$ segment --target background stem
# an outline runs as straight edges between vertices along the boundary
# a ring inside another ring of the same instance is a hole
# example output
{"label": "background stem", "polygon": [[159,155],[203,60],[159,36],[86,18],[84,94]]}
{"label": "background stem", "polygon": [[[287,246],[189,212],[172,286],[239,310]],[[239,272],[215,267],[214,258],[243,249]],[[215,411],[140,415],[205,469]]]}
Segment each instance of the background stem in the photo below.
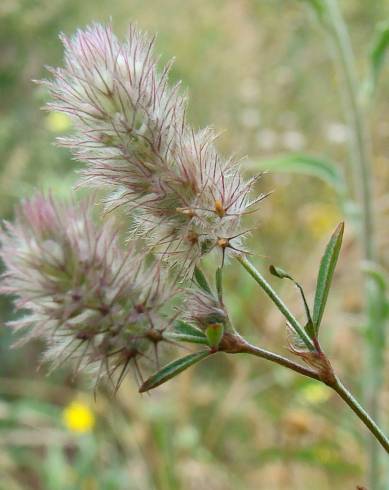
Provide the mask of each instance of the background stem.
{"label": "background stem", "polygon": [[[360,205],[362,222],[359,233],[363,249],[363,260],[374,261],[376,257],[373,220],[372,181],[371,171],[372,169],[368,134],[365,124],[365,115],[358,97],[359,87],[356,71],[355,60],[348,32],[337,0],[325,0],[327,12],[327,28],[334,45],[336,58],[344,82],[343,87],[343,95],[350,132],[349,151],[355,190]],[[383,383],[383,375],[384,361],[383,350],[385,343],[385,321],[376,321],[375,313],[377,306],[376,286],[370,277],[365,276],[365,308],[367,320],[366,334],[367,342],[366,369],[364,388],[366,400],[371,414],[374,420],[380,421],[379,398]],[[369,446],[369,478],[371,490],[380,489],[380,454],[375,440],[370,437]]]}
{"label": "background stem", "polygon": [[328,16],[328,26],[335,49],[336,57],[344,84],[342,93],[349,127],[351,131],[349,145],[351,167],[353,171],[355,192],[360,203],[362,225],[360,234],[364,252],[364,258],[369,261],[374,260],[374,240],[372,198],[371,160],[369,148],[368,135],[365,125],[364,114],[359,99],[359,87],[355,65],[355,59],[347,29],[340,10],[337,0],[326,0]]}

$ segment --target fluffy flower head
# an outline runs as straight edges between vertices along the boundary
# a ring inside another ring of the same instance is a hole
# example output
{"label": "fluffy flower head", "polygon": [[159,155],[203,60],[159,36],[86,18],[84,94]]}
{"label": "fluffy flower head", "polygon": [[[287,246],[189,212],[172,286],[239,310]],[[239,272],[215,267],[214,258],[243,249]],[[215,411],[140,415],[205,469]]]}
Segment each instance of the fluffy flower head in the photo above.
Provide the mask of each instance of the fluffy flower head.
{"label": "fluffy flower head", "polygon": [[112,191],[107,200],[107,209],[123,206],[134,219],[134,232],[143,235],[151,248],[172,262],[181,264],[184,270],[191,271],[203,255],[217,248],[223,253],[232,250],[239,251],[242,233],[240,226],[240,217],[252,211],[254,206],[263,196],[250,201],[248,196],[255,179],[245,182],[240,173],[238,163],[231,159],[224,159],[218,153],[214,144],[215,134],[210,130],[194,131],[187,123],[185,115],[185,99],[180,95],[177,84],[170,88],[168,81],[169,65],[159,71],[153,55],[153,41],[131,25],[125,42],[120,42],[109,27],[92,25],[69,39],[62,35],[65,51],[65,67],[52,70],[54,78],[46,83],[54,99],[49,108],[69,114],[75,120],[75,135],[59,142],[71,147],[76,158],[88,164],[83,173],[83,183],[100,186],[108,185]]}
{"label": "fluffy flower head", "polygon": [[168,322],[161,311],[171,294],[167,281],[160,282],[161,274],[157,265],[146,269],[139,254],[132,250],[126,251],[121,247],[118,234],[112,221],[97,224],[93,217],[91,201],[68,205],[54,202],[52,198],[40,195],[25,201],[18,207],[14,224],[6,224],[0,235],[1,248],[0,253],[6,267],[0,287],[1,292],[16,295],[16,308],[29,311],[25,317],[11,323],[18,329],[27,327],[28,331],[21,341],[34,337],[42,337],[48,344],[46,355],[56,366],[69,357],[74,359],[77,368],[88,367],[97,370],[97,381],[104,372],[118,387],[131,362],[137,367],[138,360],[144,357],[151,346],[157,344],[163,337],[162,333]]}

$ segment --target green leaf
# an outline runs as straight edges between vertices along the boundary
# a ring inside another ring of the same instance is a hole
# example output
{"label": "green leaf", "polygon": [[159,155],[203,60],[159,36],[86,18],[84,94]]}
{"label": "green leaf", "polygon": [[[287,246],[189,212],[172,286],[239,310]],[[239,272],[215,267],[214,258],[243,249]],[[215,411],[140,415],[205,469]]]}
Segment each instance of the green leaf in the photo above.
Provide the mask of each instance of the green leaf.
{"label": "green leaf", "polygon": [[211,354],[210,350],[202,350],[204,351],[197,352],[176,360],[166,365],[162,369],[155,373],[143,383],[139,389],[139,392],[142,393],[151,390],[164,383],[170,379],[176,376],[183,371]]}
{"label": "green leaf", "polygon": [[368,77],[365,83],[364,89],[368,97],[372,97],[376,89],[379,76],[384,64],[386,52],[389,47],[389,21],[377,24],[369,52],[369,60],[370,64]]}
{"label": "green leaf", "polygon": [[304,326],[304,328],[308,334],[310,338],[314,338],[316,334],[314,325],[311,318],[309,318],[307,322]]}
{"label": "green leaf", "polygon": [[270,273],[275,276],[281,279],[288,278],[286,279],[290,279],[294,282],[293,278],[284,270],[278,266],[270,265],[269,268]]}
{"label": "green leaf", "polygon": [[213,294],[211,289],[204,274],[203,273],[198,267],[195,267],[194,272],[194,277],[197,284],[201,289],[209,294]]}
{"label": "green leaf", "polygon": [[194,336],[182,334],[177,334],[173,332],[169,332],[164,334],[164,337],[168,340],[170,340],[180,342],[184,342],[203,345],[208,345],[207,337],[203,336]]}
{"label": "green leaf", "polygon": [[272,172],[294,173],[313,176],[321,179],[334,188],[339,194],[345,194],[346,186],[344,176],[340,168],[334,163],[323,158],[305,154],[287,154],[276,158],[261,161],[251,162],[252,169],[256,171],[261,170]]}
{"label": "green leaf", "polygon": [[168,332],[164,333],[164,337],[172,340],[181,341],[198,344],[208,345],[207,339],[204,333],[199,329],[181,320],[175,322],[174,329],[172,332]]}
{"label": "green leaf", "polygon": [[339,256],[344,230],[344,223],[342,222],[337,226],[327,245],[321,261],[317,281],[313,314],[313,324],[316,334],[317,334],[322,318],[326,304],[336,264]]}
{"label": "green leaf", "polygon": [[216,271],[216,285],[219,302],[222,302],[223,295],[222,278],[222,268],[218,267]]}
{"label": "green leaf", "polygon": [[201,337],[205,338],[205,336],[203,332],[198,328],[182,320],[177,320],[174,324],[174,333],[193,336],[197,337]]}

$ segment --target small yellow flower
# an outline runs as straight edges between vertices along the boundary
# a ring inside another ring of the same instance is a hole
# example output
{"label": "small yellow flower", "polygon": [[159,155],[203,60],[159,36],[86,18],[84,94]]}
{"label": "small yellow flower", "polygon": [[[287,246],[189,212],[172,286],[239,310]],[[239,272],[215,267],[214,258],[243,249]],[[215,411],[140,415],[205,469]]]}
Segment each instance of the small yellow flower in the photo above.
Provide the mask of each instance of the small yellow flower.
{"label": "small yellow flower", "polygon": [[46,126],[49,131],[56,133],[61,133],[71,128],[71,122],[70,117],[63,113],[57,112],[53,112],[48,114],[46,118]]}
{"label": "small yellow flower", "polygon": [[93,413],[89,406],[82,402],[78,401],[73,401],[64,409],[63,414],[63,421],[65,425],[70,431],[79,433],[83,433],[91,431],[94,426],[95,422],[95,418]]}

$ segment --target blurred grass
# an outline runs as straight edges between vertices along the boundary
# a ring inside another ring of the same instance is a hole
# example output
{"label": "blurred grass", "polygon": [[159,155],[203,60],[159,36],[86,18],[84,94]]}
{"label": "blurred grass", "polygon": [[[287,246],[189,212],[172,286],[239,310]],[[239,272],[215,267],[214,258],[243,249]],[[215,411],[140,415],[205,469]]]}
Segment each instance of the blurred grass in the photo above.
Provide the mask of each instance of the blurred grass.
{"label": "blurred grass", "polygon": [[[0,490],[27,489],[58,490],[157,490],[308,489],[353,488],[364,481],[363,431],[335,398],[320,387],[260,361],[217,356],[168,384],[150,397],[137,395],[136,383],[129,379],[115,398],[103,389],[94,402],[92,390],[84,379],[73,380],[66,368],[48,378],[30,368],[39,362],[39,344],[12,351],[9,331],[0,329]],[[68,130],[66,119],[39,111],[48,95],[30,80],[46,77],[44,65],[61,65],[62,49],[57,37],[59,31],[70,33],[89,22],[112,20],[115,31],[123,35],[130,20],[151,32],[158,32],[157,47],[164,60],[177,57],[171,77],[182,80],[190,95],[190,118],[196,128],[210,124],[223,131],[219,141],[220,150],[248,156],[250,170],[256,161],[295,150],[328,156],[345,169],[347,134],[337,93],[339,83],[323,35],[300,1],[262,0],[176,0],[99,2],[68,0],[3,0],[0,5],[0,214],[11,219],[14,202],[38,188],[51,189],[57,195],[69,195],[80,164],[71,161],[68,151],[53,147],[54,137]],[[299,279],[312,296],[319,255],[328,234],[342,215],[332,191],[315,178],[285,175],[266,175],[258,185],[260,191],[276,190],[249,224],[259,227],[249,240],[257,262],[281,264]],[[352,232],[348,231],[325,323],[324,340],[338,367],[358,393],[360,298],[360,273],[354,266],[357,255]],[[227,303],[237,327],[262,345],[284,352],[287,342],[283,321],[236,265],[227,268]],[[387,236],[388,135],[389,83],[387,67],[382,75],[371,126],[375,157],[376,201],[384,262],[388,265]],[[388,14],[387,1],[359,2],[344,0],[342,4],[358,57],[360,75],[366,73],[366,55],[374,25]],[[97,423],[89,433],[77,434],[63,424],[63,410],[74,400],[82,400],[92,411]],[[281,292],[299,313],[303,311],[293,288],[280,283]],[[13,315],[10,302],[0,299],[1,325]],[[388,386],[382,400],[389,401]]]}

